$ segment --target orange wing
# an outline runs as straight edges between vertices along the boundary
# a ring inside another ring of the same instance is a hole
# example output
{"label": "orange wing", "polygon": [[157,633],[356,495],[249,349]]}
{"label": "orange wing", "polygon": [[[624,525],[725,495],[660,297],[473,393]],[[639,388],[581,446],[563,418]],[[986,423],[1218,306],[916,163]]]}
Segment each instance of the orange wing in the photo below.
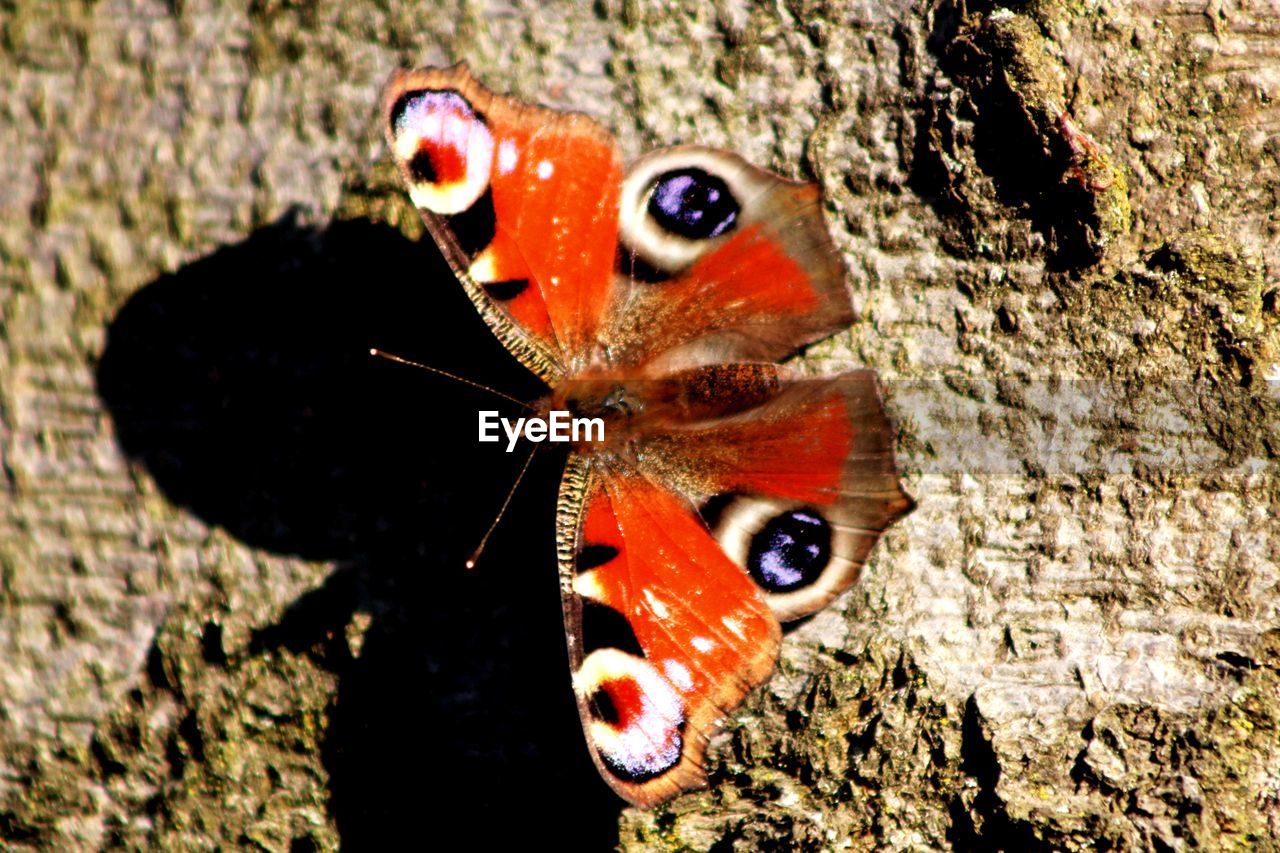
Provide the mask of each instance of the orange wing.
{"label": "orange wing", "polygon": [[650,806],[705,783],[703,760],[708,740],[748,691],[768,678],[774,667],[780,640],[780,626],[748,577],[726,556],[691,506],[676,494],[632,473],[590,466],[586,457],[573,456],[562,484],[559,532],[563,596],[575,690],[594,759],[602,775],[620,796],[637,805]]}
{"label": "orange wing", "polygon": [[385,87],[381,101],[387,141],[429,229],[482,315],[505,345],[532,370],[551,382],[583,362],[597,339],[600,319],[613,298],[621,161],[612,137],[589,117],[531,106],[487,90],[460,64],[451,68],[396,72]]}

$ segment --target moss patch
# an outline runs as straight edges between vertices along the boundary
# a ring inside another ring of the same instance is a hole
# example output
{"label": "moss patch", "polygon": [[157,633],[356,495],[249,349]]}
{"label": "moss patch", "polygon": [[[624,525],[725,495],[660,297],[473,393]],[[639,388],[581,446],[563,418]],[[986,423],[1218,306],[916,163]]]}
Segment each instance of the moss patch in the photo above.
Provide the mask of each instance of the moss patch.
{"label": "moss patch", "polygon": [[1067,70],[1034,18],[1002,9],[983,16],[969,16],[947,39],[942,49],[943,67],[961,87],[929,102],[917,146],[915,169],[917,188],[932,196],[953,227],[951,246],[966,255],[1011,254],[998,235],[987,233],[980,223],[1003,218],[991,201],[993,197],[1028,220],[1034,230],[1045,238],[1048,257],[1062,268],[1083,268],[1103,259],[1113,244],[1129,232],[1132,218],[1125,175],[1098,143],[1080,129],[1068,110],[1070,99]]}
{"label": "moss patch", "polygon": [[1085,731],[1086,746],[1081,752],[1073,775],[1082,784],[1105,796],[1115,815],[1143,814],[1144,835],[1126,822],[1126,834],[1103,837],[1117,846],[1176,849],[1189,844],[1209,849],[1261,849],[1274,842],[1280,830],[1280,674],[1280,631],[1266,634],[1250,656],[1221,662],[1234,670],[1241,683],[1229,703],[1210,709],[1201,718],[1133,705],[1112,706],[1093,717]]}

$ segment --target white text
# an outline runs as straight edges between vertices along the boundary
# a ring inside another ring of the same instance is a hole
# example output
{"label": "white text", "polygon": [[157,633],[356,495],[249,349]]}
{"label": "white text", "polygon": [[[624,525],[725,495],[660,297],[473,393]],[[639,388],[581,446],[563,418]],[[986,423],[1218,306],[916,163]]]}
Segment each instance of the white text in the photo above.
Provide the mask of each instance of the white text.
{"label": "white text", "polygon": [[552,410],[544,417],[523,417],[512,420],[500,416],[498,411],[484,410],[479,411],[479,442],[500,442],[499,426],[507,438],[506,452],[512,452],[521,435],[535,443],[545,441],[578,443],[604,440],[604,421],[600,418],[575,418],[566,410]]}

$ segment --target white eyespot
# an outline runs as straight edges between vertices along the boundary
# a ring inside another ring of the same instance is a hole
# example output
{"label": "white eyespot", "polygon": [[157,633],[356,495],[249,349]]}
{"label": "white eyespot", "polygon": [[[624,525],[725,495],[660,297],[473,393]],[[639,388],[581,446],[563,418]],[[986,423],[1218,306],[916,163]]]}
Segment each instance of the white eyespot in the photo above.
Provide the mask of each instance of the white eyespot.
{"label": "white eyespot", "polygon": [[690,642],[693,647],[698,651],[703,653],[707,653],[714,649],[716,644],[708,638],[699,636],[693,638]]}
{"label": "white eyespot", "polygon": [[493,165],[495,145],[491,132],[466,99],[452,91],[423,90],[405,95],[397,105],[391,117],[392,145],[395,154],[409,174],[410,196],[416,206],[440,215],[453,215],[469,209],[488,189]]}
{"label": "white eyespot", "polygon": [[547,180],[554,174],[554,164],[547,160],[543,160],[538,163],[536,169],[537,176],[542,180]]}
{"label": "white eyespot", "polygon": [[[719,509],[713,532],[726,554],[745,571],[759,587],[775,616],[784,623],[816,611],[857,579],[862,559],[874,538],[865,528],[865,521],[832,515],[838,508],[821,512],[800,502],[736,495],[729,503]],[[789,579],[792,575],[804,581],[788,589],[765,583],[776,578]],[[823,544],[819,535],[829,524],[830,544]],[[821,558],[811,564],[805,564],[804,559]]]}
{"label": "white eyespot", "polygon": [[743,216],[750,220],[752,207],[763,200],[769,189],[778,185],[780,180],[732,154],[698,146],[683,146],[654,152],[637,161],[623,180],[619,211],[620,241],[651,267],[673,275],[683,270],[734,232],[732,228],[707,239],[693,239],[674,233],[660,225],[650,210],[651,199],[663,176],[684,170],[696,170],[723,182],[735,205],[742,208],[737,228]]}
{"label": "white eyespot", "polygon": [[685,721],[684,703],[672,683],[647,660],[613,648],[602,648],[590,654],[574,676],[575,689],[584,701],[590,702],[598,691],[605,694],[611,704],[612,719],[593,717],[589,725],[591,736],[602,760],[612,773],[628,781],[643,781],[664,773],[679,762],[683,747],[681,731]]}

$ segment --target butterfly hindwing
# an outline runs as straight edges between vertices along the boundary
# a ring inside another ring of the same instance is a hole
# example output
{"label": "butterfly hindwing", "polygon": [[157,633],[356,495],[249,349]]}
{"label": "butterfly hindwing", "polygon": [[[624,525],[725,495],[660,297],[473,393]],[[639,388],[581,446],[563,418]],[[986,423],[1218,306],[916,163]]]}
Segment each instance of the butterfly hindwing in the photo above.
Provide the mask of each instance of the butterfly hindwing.
{"label": "butterfly hindwing", "polygon": [[742,408],[686,402],[709,388],[727,390],[739,401],[751,364],[709,367],[681,374],[691,389],[682,395],[665,386],[645,400],[659,399],[673,416],[630,437],[631,453],[613,456],[572,455],[562,486],[558,539],[571,664],[583,722],[600,772],[622,797],[647,806],[706,781],[702,765],[707,740],[745,695],[772,672],[781,622],[815,612],[856,581],[868,553],[885,528],[913,506],[899,484],[892,453],[892,434],[872,372],[860,371],[833,378],[749,384],[762,399]]}
{"label": "butterfly hindwing", "polygon": [[[681,425],[664,424],[664,429],[636,440],[642,470],[655,480],[679,484],[686,496],[703,506],[703,514],[729,556],[751,576],[780,620],[792,620],[816,611],[857,580],[866,557],[883,531],[915,505],[901,487],[893,456],[893,430],[884,411],[873,371],[863,370],[823,379],[800,379],[782,383],[774,396],[755,407],[718,419]],[[721,365],[719,370],[734,371],[735,365]]]}

